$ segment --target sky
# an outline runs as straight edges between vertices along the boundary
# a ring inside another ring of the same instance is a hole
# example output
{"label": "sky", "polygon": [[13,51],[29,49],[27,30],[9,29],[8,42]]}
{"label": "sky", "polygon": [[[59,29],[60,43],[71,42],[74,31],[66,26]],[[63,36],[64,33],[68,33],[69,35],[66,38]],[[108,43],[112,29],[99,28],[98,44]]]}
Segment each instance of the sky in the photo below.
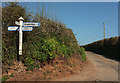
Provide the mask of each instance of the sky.
{"label": "sky", "polygon": [[[57,17],[58,21],[59,21],[66,25],[66,27],[72,29],[73,33],[74,33],[79,44],[82,45],[88,44],[98,40],[100,40],[104,38],[104,30],[103,21],[105,24],[105,32],[106,38],[118,36],[118,2],[43,2],[39,2],[40,8],[42,4],[48,9],[51,8],[54,10],[54,15]],[[36,8],[38,4],[38,2],[30,2],[32,3],[25,2],[21,3],[21,2],[19,3],[28,9],[28,11],[36,12],[37,11],[38,13],[38,9]]]}

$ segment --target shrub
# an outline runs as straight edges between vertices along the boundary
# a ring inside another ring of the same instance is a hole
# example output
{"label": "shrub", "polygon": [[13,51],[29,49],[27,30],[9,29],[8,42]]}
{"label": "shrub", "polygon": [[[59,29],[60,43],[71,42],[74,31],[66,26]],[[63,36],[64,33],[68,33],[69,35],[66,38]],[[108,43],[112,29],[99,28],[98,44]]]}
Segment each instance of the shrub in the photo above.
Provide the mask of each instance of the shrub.
{"label": "shrub", "polygon": [[[39,15],[36,15],[36,18],[38,19],[34,19],[31,21],[36,21],[41,23],[41,26],[39,27],[32,27],[35,29],[31,32],[23,32],[23,55],[22,53],[21,59],[25,66],[27,66],[28,69],[26,70],[33,70],[34,68],[39,66],[39,63],[48,62],[48,63],[53,60],[54,60],[54,58],[60,55],[67,59],[68,58],[74,54],[80,54],[80,51],[83,59],[85,59],[84,52],[80,50],[79,49],[79,45],[78,47],[77,41],[71,29],[66,28],[66,26],[60,23],[52,21],[53,20],[48,19],[43,16]],[[3,60],[3,64],[5,65],[10,64],[8,65],[12,65],[15,60],[17,60],[18,52],[18,47],[19,43],[18,38],[18,32],[8,32],[7,29],[8,25],[4,25],[3,28],[4,28],[2,33],[3,37],[2,41],[3,43],[2,47],[3,47],[2,51],[3,57],[2,55]],[[14,8],[16,8],[16,6],[19,8],[23,9],[24,11],[23,15],[19,15],[24,17],[26,22],[28,19],[32,17],[27,17],[26,10],[20,6],[20,7],[16,4],[14,4]],[[15,19],[11,22],[13,23],[9,23],[10,27],[12,25],[14,25],[14,20],[15,22],[18,18],[14,18],[13,14],[9,14],[9,17],[7,14],[6,19],[7,18],[12,17],[11,19]],[[9,5],[4,8],[3,9],[3,13],[5,13],[5,11],[10,9],[11,10],[11,5]],[[8,22],[10,22],[8,18],[6,21],[3,17],[5,23],[8,24]],[[12,13],[10,10],[9,13]],[[13,9],[12,11],[15,12]],[[16,13],[19,14],[21,13]],[[6,15],[6,14],[2,14],[5,15]]]}
{"label": "shrub", "polygon": [[9,77],[8,75],[4,75],[2,78],[2,81],[5,81],[10,78]]}
{"label": "shrub", "polygon": [[13,77],[14,75],[14,73],[10,73],[12,74],[9,76]]}
{"label": "shrub", "polygon": [[119,52],[120,42],[120,35],[119,37],[115,37],[107,38],[102,40],[96,41],[92,43],[88,44],[84,46],[83,46],[87,51],[91,51],[104,56],[104,57],[112,59],[119,61],[119,58],[118,57],[120,53],[119,54],[120,50]]}
{"label": "shrub", "polygon": [[82,60],[86,61],[85,49],[82,47],[80,47],[80,55],[82,59]]}

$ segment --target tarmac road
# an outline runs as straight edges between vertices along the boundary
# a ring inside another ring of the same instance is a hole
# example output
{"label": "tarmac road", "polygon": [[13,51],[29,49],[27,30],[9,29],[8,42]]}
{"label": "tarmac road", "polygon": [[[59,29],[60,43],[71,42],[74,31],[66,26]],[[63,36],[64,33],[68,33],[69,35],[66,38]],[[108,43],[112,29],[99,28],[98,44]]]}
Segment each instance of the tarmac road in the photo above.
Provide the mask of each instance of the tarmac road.
{"label": "tarmac road", "polygon": [[76,75],[73,75],[66,77],[54,80],[57,81],[118,81],[118,62],[110,59],[104,58],[103,56],[96,54],[92,52],[86,51],[86,55],[88,58],[88,65],[81,71],[82,72]]}

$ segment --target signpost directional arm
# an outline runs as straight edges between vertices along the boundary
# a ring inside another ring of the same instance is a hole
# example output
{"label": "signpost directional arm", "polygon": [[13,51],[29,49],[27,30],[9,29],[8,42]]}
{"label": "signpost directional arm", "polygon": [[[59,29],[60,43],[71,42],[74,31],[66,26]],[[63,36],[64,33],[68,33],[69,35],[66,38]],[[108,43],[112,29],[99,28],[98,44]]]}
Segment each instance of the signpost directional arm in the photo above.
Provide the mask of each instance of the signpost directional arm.
{"label": "signpost directional arm", "polygon": [[40,26],[40,23],[38,22],[24,22],[23,25],[24,26],[36,27]]}

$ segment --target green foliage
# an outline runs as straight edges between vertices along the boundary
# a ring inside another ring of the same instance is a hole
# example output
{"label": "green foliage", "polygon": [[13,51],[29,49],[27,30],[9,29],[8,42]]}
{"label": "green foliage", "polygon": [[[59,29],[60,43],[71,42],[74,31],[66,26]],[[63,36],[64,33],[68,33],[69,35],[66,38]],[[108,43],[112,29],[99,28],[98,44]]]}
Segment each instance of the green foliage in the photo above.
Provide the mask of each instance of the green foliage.
{"label": "green foliage", "polygon": [[[48,62],[53,59],[59,55],[62,55],[66,57],[64,58],[68,58],[70,54],[71,55],[72,55],[71,50],[72,49],[70,49],[64,44],[61,45],[56,39],[55,37],[47,37],[49,38],[44,38],[42,41],[41,39],[42,43],[38,41],[31,44],[27,47],[28,46],[24,46],[24,49],[23,50],[27,49],[29,47],[33,50],[31,51],[26,52],[25,57],[23,57],[23,62],[25,62],[25,64],[28,68],[28,70],[32,70],[37,66],[38,66],[39,61],[46,61]],[[29,57],[29,53],[31,54]],[[27,45],[29,44],[24,44]]]}
{"label": "green foliage", "polygon": [[9,77],[8,75],[4,75],[2,78],[2,81],[5,81],[10,78]]}
{"label": "green foliage", "polygon": [[28,70],[33,70],[35,67],[34,63],[34,59],[32,59],[32,58],[27,56],[25,60],[27,61],[25,61],[25,65],[26,65]]}
{"label": "green foliage", "polygon": [[[55,57],[62,56],[66,59],[70,57],[75,54],[79,54],[78,55],[81,53],[82,58],[85,60],[84,50],[83,49],[79,49],[79,47],[77,43],[77,41],[71,29],[67,29],[66,26],[60,23],[55,22],[49,19],[45,18],[40,15],[36,15],[36,18],[38,19],[34,19],[31,21],[38,21],[42,24],[41,25],[40,27],[35,27],[33,31],[31,32],[23,32],[23,53],[21,57],[21,59],[24,64],[28,68],[27,71],[29,70],[33,70],[34,68],[39,67],[40,63],[46,62],[50,63],[49,62],[55,59]],[[4,65],[12,65],[15,60],[17,60],[18,46],[18,32],[11,32],[7,31],[7,28],[10,24],[10,26],[14,25],[14,22],[22,15],[25,19],[26,22],[28,19],[25,9],[20,6],[17,4],[9,3],[8,5],[3,8],[3,29],[3,37],[2,44],[3,42],[2,49],[3,57],[2,55]],[[4,16],[4,14],[7,12],[9,14]],[[9,18],[13,19],[11,20],[7,19]],[[22,14],[20,13],[18,12],[22,12]],[[15,16],[11,16],[14,14]],[[10,11],[7,11],[8,9]],[[17,10],[20,9],[19,11]],[[13,14],[11,14],[12,12]]]}
{"label": "green foliage", "polygon": [[14,73],[10,73],[12,74],[9,76],[13,77],[14,75]]}
{"label": "green foliage", "polygon": [[80,47],[80,55],[82,59],[82,60],[86,61],[85,49],[82,47]]}
{"label": "green foliage", "polygon": [[104,56],[104,57],[112,59],[119,61],[119,58],[118,57],[120,53],[119,49],[120,47],[120,35],[119,37],[115,37],[107,38],[102,40],[96,41],[87,45],[83,46],[87,51],[91,51]]}

